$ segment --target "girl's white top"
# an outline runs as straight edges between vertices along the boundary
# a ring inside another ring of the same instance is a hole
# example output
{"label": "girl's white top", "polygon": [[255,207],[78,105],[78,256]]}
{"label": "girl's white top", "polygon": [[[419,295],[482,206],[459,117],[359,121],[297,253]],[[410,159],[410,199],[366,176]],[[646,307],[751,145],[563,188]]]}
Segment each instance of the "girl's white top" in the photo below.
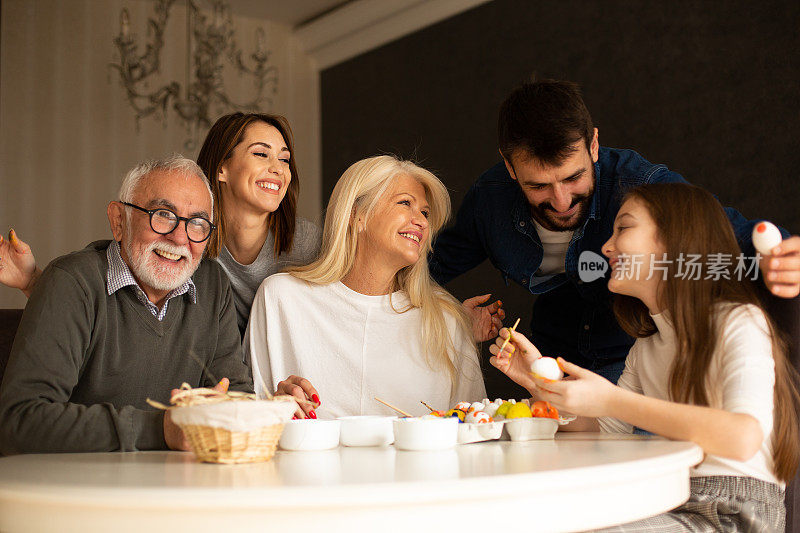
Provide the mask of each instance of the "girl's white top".
{"label": "girl's white top", "polygon": [[[706,390],[710,407],[736,413],[748,414],[758,421],[764,434],[761,448],[750,460],[743,462],[707,454],[704,460],[691,471],[692,477],[723,475],[731,476],[747,476],[782,485],[773,474],[772,464],[773,397],[775,378],[771,341],[764,313],[757,307],[752,305],[721,304],[716,307],[717,314],[729,312],[719,327],[719,336],[706,381]],[[625,368],[618,384],[622,388],[650,397],[669,400],[668,383],[671,368],[677,349],[675,332],[667,314],[651,315],[659,331],[649,337],[637,339],[628,355]],[[608,432],[632,432],[632,425],[613,418],[599,418],[601,429]]]}
{"label": "girl's white top", "polygon": [[421,340],[422,315],[418,307],[399,312],[407,307],[408,298],[401,292],[380,296],[363,295],[338,282],[325,285],[310,284],[287,273],[272,275],[263,282],[256,293],[244,342],[246,356],[251,362],[256,392],[260,392],[266,386],[272,394],[278,383],[293,374],[308,379],[319,393],[321,405],[317,412],[319,418],[369,414],[396,415],[393,411],[373,399],[378,397],[414,415],[423,415],[429,412],[419,401],[424,401],[436,409],[445,410],[459,401],[476,401],[486,396],[476,352],[470,340],[458,330],[454,317],[447,321],[458,357],[454,360],[458,373],[455,390],[451,386],[450,375],[444,367],[429,367]]}

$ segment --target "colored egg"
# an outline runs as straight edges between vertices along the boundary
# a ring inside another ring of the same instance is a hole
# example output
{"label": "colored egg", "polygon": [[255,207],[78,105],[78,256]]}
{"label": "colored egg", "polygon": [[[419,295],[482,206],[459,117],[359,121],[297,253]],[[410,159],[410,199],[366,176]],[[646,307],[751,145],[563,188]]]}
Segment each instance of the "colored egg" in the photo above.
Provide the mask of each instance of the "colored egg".
{"label": "colored egg", "polygon": [[456,417],[458,418],[460,422],[465,422],[464,421],[466,414],[465,412],[457,409],[451,409],[445,413],[446,418],[447,417]]}
{"label": "colored egg", "polygon": [[484,409],[484,404],[481,402],[475,402],[470,405],[468,412],[471,411],[483,411]]}
{"label": "colored egg", "polygon": [[464,412],[468,412],[471,404],[468,402],[460,402],[453,408],[460,410]]}
{"label": "colored egg", "polygon": [[520,402],[520,403],[514,405],[510,408],[506,414],[506,418],[510,419],[519,418],[527,418],[532,417],[532,413],[530,408],[525,404]]}
{"label": "colored egg", "polygon": [[495,413],[495,418],[500,417],[505,417],[506,414],[513,405],[515,405],[510,402],[505,402],[499,406]]}
{"label": "colored egg", "polygon": [[465,422],[470,423],[489,423],[493,421],[492,417],[486,413],[482,411],[473,411],[465,416]]}
{"label": "colored egg", "polygon": [[542,379],[556,381],[562,379],[564,375],[559,366],[556,360],[550,357],[541,357],[533,362],[531,366],[531,372],[534,376]]}
{"label": "colored egg", "polygon": [[754,246],[759,253],[763,255],[770,255],[772,249],[781,243],[783,239],[779,229],[773,224],[767,221],[760,221],[754,228],[752,234],[752,241]]}
{"label": "colored egg", "polygon": [[545,401],[536,401],[532,407],[532,417],[538,417],[558,419],[559,415],[557,409],[547,402]]}

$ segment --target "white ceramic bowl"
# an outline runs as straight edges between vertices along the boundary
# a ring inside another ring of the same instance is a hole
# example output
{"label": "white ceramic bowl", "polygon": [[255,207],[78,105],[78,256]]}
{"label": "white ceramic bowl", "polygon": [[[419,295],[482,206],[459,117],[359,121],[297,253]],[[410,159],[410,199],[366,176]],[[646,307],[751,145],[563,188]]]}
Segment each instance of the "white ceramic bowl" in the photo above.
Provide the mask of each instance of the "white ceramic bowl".
{"label": "white ceramic bowl", "polygon": [[339,443],[340,424],[339,420],[327,420],[302,419],[288,421],[285,425],[279,443],[280,449],[298,451],[308,451],[325,450],[337,447]]}
{"label": "white ceramic bowl", "polygon": [[553,439],[559,425],[558,420],[549,418],[534,417],[532,418],[516,418],[506,420],[504,427],[512,441],[524,441],[542,439]]}
{"label": "white ceramic bowl", "polygon": [[424,419],[420,418],[402,418],[393,420],[395,443],[395,447],[402,450],[426,451],[452,448],[457,442],[459,420],[453,417]]}
{"label": "white ceramic bowl", "polygon": [[397,417],[383,416],[347,416],[336,419],[341,423],[340,438],[340,443],[344,446],[388,446],[394,442],[394,435],[392,422]]}

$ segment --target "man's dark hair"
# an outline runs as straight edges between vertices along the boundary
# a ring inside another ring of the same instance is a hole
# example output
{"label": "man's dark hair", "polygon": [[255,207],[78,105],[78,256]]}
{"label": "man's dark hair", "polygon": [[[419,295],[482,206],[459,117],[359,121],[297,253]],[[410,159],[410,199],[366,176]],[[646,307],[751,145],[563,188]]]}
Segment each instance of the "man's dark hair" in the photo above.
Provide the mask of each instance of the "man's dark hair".
{"label": "man's dark hair", "polygon": [[592,120],[583,100],[579,86],[574,82],[553,80],[541,80],[526,83],[513,91],[501,105],[498,123],[499,148],[505,159],[512,164],[512,155],[525,158],[532,158],[546,166],[559,166],[574,150],[572,145],[582,138],[589,150],[593,136],[593,125]]}

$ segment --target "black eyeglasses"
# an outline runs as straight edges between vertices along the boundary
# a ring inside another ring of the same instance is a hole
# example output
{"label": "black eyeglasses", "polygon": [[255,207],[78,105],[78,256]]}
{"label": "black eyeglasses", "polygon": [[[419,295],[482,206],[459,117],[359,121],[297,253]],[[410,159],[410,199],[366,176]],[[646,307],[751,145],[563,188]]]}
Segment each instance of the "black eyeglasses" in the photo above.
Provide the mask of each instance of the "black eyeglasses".
{"label": "black eyeglasses", "polygon": [[205,218],[199,216],[188,218],[179,216],[171,210],[164,208],[149,210],[128,202],[121,202],[122,204],[139,210],[149,215],[151,229],[155,232],[163,235],[168,234],[175,230],[179,225],[180,221],[184,221],[187,236],[190,241],[198,243],[204,241],[209,238],[216,226]]}

